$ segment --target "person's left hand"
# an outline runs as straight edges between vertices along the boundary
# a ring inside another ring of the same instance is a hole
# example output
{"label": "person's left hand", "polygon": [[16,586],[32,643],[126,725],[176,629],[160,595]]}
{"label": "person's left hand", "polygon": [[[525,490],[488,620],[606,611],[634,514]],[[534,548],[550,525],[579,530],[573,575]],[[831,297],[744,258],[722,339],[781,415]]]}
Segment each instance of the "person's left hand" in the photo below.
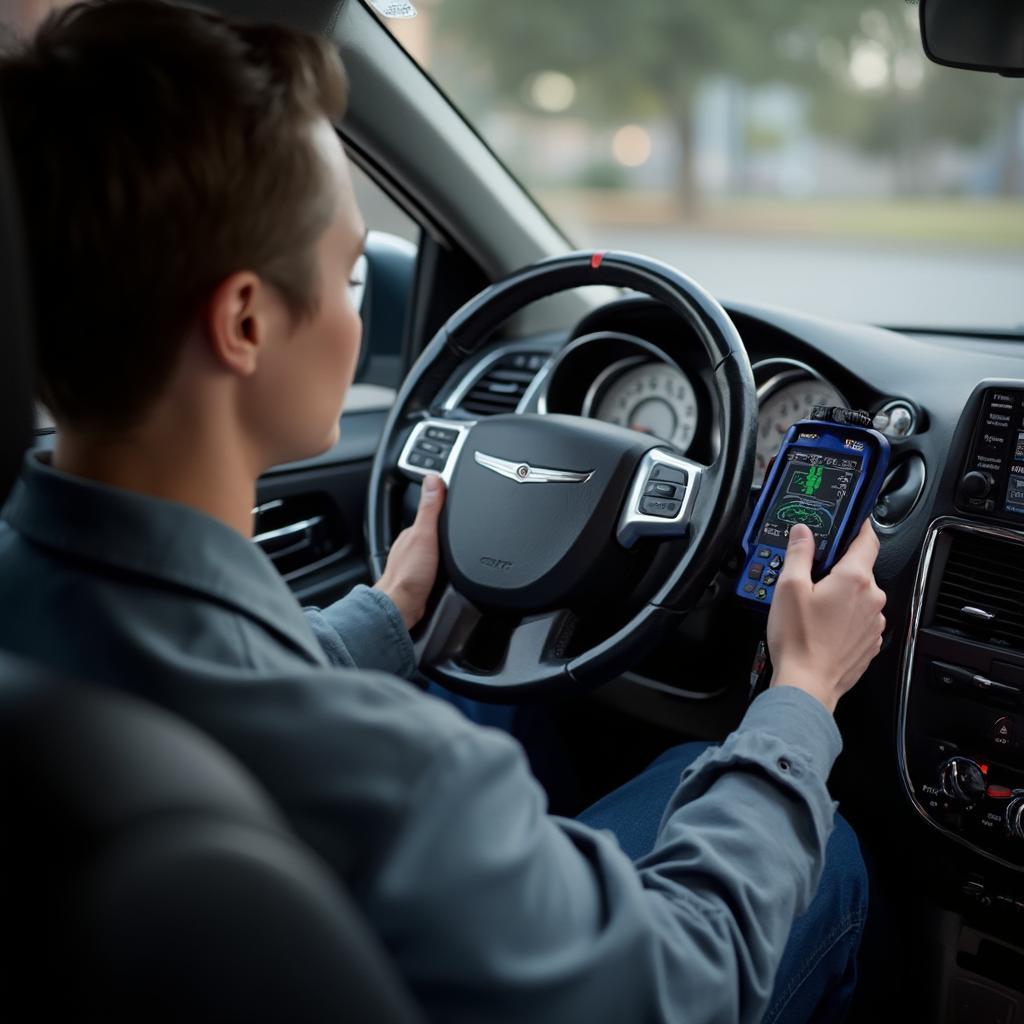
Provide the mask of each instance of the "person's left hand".
{"label": "person's left hand", "polygon": [[439,564],[438,523],[445,496],[445,487],[439,476],[432,474],[424,479],[417,514],[413,524],[399,534],[389,552],[384,573],[374,586],[389,596],[400,612],[407,628],[411,629],[423,616],[427,601],[435,581]]}

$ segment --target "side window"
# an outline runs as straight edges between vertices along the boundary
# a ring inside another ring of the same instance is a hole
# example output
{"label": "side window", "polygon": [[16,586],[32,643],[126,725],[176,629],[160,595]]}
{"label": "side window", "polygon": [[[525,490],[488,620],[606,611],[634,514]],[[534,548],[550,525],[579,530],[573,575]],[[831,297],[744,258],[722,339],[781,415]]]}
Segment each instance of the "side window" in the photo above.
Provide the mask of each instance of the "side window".
{"label": "side window", "polygon": [[357,271],[355,287],[362,292],[357,298],[364,325],[362,348],[354,385],[346,405],[346,411],[390,404],[403,374],[402,356],[407,317],[411,299],[417,251],[420,243],[420,227],[367,175],[352,163],[352,170],[356,197],[368,229],[365,257]]}
{"label": "side window", "polygon": [[406,240],[418,248],[420,237],[420,228],[371,178],[350,160],[356,198],[369,230],[384,232]]}

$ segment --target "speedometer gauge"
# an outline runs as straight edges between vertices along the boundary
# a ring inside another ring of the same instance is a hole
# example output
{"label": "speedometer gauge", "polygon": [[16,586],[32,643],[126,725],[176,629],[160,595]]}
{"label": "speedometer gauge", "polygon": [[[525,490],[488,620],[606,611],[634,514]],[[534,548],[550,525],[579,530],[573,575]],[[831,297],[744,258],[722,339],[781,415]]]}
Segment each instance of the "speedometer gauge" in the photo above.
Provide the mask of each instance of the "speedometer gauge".
{"label": "speedometer gauge", "polygon": [[697,426],[697,400],[691,383],[681,371],[667,364],[650,362],[630,368],[617,377],[607,388],[593,413],[595,418],[643,432],[670,443],[685,453],[693,440]]}
{"label": "speedometer gauge", "polygon": [[796,421],[808,417],[815,406],[846,406],[846,401],[834,387],[825,381],[814,378],[807,378],[787,383],[770,392],[762,402],[759,413],[754,480],[755,486],[761,486],[769,463],[778,451],[786,431]]}

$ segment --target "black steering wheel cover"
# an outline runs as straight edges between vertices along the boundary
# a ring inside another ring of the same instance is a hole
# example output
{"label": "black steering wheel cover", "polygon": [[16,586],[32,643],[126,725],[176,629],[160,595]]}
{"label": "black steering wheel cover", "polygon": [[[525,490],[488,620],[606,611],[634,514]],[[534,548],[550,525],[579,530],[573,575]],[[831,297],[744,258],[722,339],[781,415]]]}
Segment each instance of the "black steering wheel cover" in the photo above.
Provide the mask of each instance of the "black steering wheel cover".
{"label": "black steering wheel cover", "polygon": [[[480,349],[497,327],[526,304],[559,292],[588,285],[609,285],[633,289],[655,298],[684,319],[696,331],[713,370],[720,436],[719,455],[705,472],[691,525],[691,535],[701,537],[701,543],[689,545],[684,556],[647,606],[618,632],[567,664],[568,676],[578,684],[592,685],[627,667],[660,630],[669,626],[702,595],[742,528],[753,477],[758,404],[749,359],[736,328],[721,305],[695,281],[666,263],[632,253],[582,251],[539,261],[490,286],[457,310],[433,337],[407,375],[386,422],[371,471],[366,516],[366,538],[371,570],[376,580],[383,572],[389,544],[395,534],[392,517],[394,474],[406,425],[418,415],[437,413],[431,406],[460,363]],[[458,671],[450,681],[465,692],[488,687],[485,679]],[[524,688],[536,691],[540,679]]]}

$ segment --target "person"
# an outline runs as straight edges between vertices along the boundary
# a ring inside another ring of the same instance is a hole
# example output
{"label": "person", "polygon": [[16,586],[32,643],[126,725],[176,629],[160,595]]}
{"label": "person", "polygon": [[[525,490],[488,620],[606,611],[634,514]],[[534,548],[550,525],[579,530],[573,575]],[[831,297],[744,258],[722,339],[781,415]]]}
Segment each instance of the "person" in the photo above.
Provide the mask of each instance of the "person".
{"label": "person", "polygon": [[767,631],[776,674],[722,743],[673,747],[642,774],[574,819],[552,816],[519,742],[406,681],[415,666],[409,629],[421,616],[438,567],[437,520],[445,496],[439,479],[427,478],[415,522],[394,543],[383,578],[325,609],[304,611],[250,536],[256,480],[271,465],[312,455],[333,445],[360,343],[361,324],[345,287],[366,233],[335,124],[342,115],[347,85],[337,55],[325,42],[289,29],[238,23],[202,10],[142,0],[83,4],[50,17],[30,42],[0,58],[0,100],[16,165],[34,284],[39,388],[58,425],[53,454],[30,452],[0,529],[0,646],[101,684],[130,690],[192,721],[235,755],[265,786],[298,834],[322,856],[356,899],[429,1018],[448,1021],[727,1021],[840,1019],[849,998],[868,895],[860,852],[825,784],[842,742],[831,712],[880,648],[883,596],[872,577],[878,542],[867,525],[828,577],[812,585],[810,531],[794,528]]}

